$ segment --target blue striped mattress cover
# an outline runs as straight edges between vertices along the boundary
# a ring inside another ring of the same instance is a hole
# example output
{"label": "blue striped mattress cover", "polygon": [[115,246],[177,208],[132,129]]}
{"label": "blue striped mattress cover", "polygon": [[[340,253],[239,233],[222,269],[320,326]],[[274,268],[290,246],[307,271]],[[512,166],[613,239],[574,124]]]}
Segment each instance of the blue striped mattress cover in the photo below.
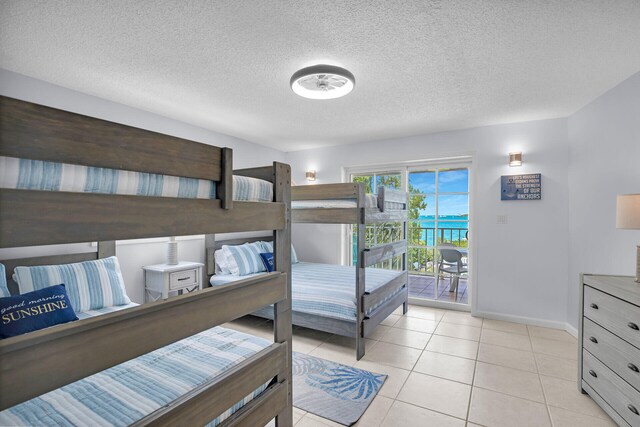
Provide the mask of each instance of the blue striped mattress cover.
{"label": "blue striped mattress cover", "polygon": [[[77,165],[62,163],[0,156],[0,188],[92,193],[184,198],[216,199],[216,186],[214,181],[147,173]],[[271,202],[273,198],[273,185],[267,181],[243,176],[233,176],[233,200],[244,201]]]}
{"label": "blue striped mattress cover", "polygon": [[[219,375],[271,344],[265,339],[221,327],[215,327],[75,382],[0,412],[0,426],[127,426],[190,391],[206,381]],[[206,426],[215,427],[265,390],[269,383],[265,383]],[[77,316],[81,319],[133,307],[138,304],[132,303],[82,313]]]}
{"label": "blue striped mattress cover", "polygon": [[[334,208],[353,208],[357,207],[357,203],[356,199],[325,199],[323,200],[308,200],[292,201],[291,204],[292,209],[311,209]],[[379,209],[377,196],[373,194],[365,194],[365,208],[374,209]],[[404,205],[400,203],[392,202],[385,202],[385,209],[403,209]]]}
{"label": "blue striped mattress cover", "polygon": [[[292,311],[317,315],[324,317],[356,322],[357,314],[355,291],[355,269],[351,266],[301,262],[292,265]],[[404,272],[400,271],[372,268],[367,268],[365,274],[365,292],[372,292]],[[211,277],[210,282],[213,287],[256,276],[265,273],[256,273],[244,276],[224,275],[215,275]],[[393,298],[398,293],[394,293],[366,313],[370,313],[389,299]]]}

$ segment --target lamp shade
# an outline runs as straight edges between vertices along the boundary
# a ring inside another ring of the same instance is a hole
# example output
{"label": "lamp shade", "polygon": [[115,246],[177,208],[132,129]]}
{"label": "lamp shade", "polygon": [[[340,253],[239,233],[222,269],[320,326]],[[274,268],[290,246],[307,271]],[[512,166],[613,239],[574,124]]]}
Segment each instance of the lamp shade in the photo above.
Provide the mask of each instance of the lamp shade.
{"label": "lamp shade", "polygon": [[625,195],[617,195],[616,229],[640,229],[640,194],[629,194]]}

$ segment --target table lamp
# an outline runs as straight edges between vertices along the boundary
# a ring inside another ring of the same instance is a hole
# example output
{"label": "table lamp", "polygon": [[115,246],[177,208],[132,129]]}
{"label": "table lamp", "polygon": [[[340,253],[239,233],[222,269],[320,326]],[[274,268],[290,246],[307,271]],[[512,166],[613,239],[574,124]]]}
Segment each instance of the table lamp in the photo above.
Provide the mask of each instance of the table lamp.
{"label": "table lamp", "polygon": [[[640,230],[640,194],[629,194],[625,195],[617,195],[617,202],[616,228],[621,229],[633,229]],[[636,282],[640,282],[640,244],[637,248]]]}
{"label": "table lamp", "polygon": [[176,238],[172,236],[169,240],[167,247],[167,255],[166,264],[169,265],[176,265],[179,263],[178,260],[178,249],[177,245]]}

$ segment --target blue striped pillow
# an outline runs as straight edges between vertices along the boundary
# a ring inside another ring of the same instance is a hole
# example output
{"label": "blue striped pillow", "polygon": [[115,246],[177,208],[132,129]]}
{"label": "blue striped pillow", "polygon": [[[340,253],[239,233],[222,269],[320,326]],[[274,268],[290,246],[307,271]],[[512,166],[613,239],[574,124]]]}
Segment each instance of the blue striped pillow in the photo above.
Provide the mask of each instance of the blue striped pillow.
{"label": "blue striped pillow", "polygon": [[132,303],[126,293],[118,259],[114,256],[108,258],[71,264],[27,267],[16,267],[14,275],[21,294],[63,283],[66,287],[72,307],[76,313],[108,307]]}
{"label": "blue striped pillow", "polygon": [[7,286],[6,277],[6,273],[4,265],[0,263],[0,297],[7,297],[11,296]]}
{"label": "blue striped pillow", "polygon": [[254,273],[264,272],[266,269],[259,254],[264,251],[262,245],[258,242],[242,244],[241,245],[233,246],[226,245],[222,246],[222,252],[227,261],[227,265],[232,275],[242,276]]}
{"label": "blue striped pillow", "polygon": [[[268,241],[261,241],[260,244],[261,242],[263,248],[263,252],[274,252],[273,246],[272,242]],[[297,255],[294,248],[292,243],[291,248],[291,264],[295,264],[299,262]]]}

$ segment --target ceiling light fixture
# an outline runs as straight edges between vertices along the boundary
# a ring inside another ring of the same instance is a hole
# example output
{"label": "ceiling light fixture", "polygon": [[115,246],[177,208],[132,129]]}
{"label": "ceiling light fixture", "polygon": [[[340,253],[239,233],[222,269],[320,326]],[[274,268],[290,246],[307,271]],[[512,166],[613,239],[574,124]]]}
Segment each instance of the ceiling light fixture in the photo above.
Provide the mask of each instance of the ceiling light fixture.
{"label": "ceiling light fixture", "polygon": [[345,69],[340,67],[328,65],[314,65],[300,70],[293,74],[290,81],[291,88],[297,95],[311,99],[332,99],[341,97],[346,95],[352,91],[355,85],[355,79],[352,73]]}

